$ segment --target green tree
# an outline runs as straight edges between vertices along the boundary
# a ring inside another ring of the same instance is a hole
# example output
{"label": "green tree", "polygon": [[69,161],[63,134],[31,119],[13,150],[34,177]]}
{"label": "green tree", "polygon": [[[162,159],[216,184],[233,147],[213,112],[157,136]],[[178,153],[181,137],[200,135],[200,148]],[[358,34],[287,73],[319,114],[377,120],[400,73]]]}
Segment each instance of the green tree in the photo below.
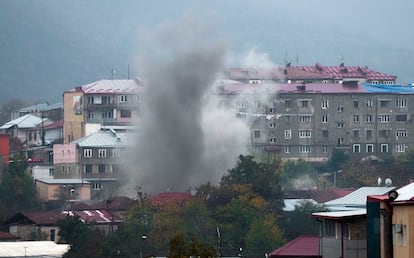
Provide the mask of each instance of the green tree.
{"label": "green tree", "polygon": [[291,189],[296,189],[311,188],[317,185],[317,179],[315,175],[315,171],[313,167],[307,162],[303,160],[296,161],[287,161],[283,163],[281,175],[281,180],[284,190]]}
{"label": "green tree", "polygon": [[35,185],[31,176],[24,171],[26,171],[27,163],[24,156],[20,154],[16,154],[13,159],[5,170],[2,176],[2,180],[0,186],[0,199],[9,210],[10,213],[14,213],[23,210],[32,209],[30,208],[36,207],[37,203],[36,197],[37,197]]}

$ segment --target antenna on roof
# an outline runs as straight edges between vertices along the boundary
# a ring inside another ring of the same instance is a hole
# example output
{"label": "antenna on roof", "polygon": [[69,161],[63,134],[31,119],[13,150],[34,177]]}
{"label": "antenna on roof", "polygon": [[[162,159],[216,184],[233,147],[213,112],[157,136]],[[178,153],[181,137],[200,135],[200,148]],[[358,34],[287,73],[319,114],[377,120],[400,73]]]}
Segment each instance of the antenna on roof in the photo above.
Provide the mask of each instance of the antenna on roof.
{"label": "antenna on roof", "polygon": [[115,79],[114,78],[115,73],[116,75],[116,71],[113,69],[111,69],[111,80]]}
{"label": "antenna on roof", "polygon": [[342,52],[341,54],[338,58],[340,64],[343,64],[344,62],[344,58]]}

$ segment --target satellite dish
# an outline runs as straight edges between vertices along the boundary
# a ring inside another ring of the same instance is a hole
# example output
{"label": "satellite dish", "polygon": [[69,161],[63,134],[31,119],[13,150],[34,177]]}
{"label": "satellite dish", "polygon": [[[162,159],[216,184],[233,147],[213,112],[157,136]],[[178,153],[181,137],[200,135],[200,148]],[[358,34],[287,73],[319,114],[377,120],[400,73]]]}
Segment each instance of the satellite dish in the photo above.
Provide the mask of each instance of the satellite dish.
{"label": "satellite dish", "polygon": [[377,183],[379,187],[382,183],[382,179],[380,177],[377,179]]}
{"label": "satellite dish", "polygon": [[386,178],[385,181],[385,185],[387,186],[391,186],[392,185],[392,181],[391,178]]}

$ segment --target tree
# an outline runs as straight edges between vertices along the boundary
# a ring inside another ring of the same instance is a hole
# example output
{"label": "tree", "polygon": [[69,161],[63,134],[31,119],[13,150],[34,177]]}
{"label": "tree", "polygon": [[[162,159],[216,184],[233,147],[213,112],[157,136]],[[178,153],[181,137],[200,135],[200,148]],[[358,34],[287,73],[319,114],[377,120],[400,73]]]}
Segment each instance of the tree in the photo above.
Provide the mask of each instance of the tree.
{"label": "tree", "polygon": [[281,177],[282,184],[284,190],[289,189],[296,189],[311,188],[317,185],[317,180],[315,176],[315,171],[313,167],[307,162],[303,160],[296,161],[287,161],[283,163]]}
{"label": "tree", "polygon": [[5,170],[2,176],[2,180],[0,186],[0,199],[9,210],[9,212],[14,213],[18,211],[30,209],[36,206],[37,202],[36,197],[37,197],[35,185],[31,176],[24,171],[26,171],[27,163],[24,156],[21,154],[16,154],[13,159]]}

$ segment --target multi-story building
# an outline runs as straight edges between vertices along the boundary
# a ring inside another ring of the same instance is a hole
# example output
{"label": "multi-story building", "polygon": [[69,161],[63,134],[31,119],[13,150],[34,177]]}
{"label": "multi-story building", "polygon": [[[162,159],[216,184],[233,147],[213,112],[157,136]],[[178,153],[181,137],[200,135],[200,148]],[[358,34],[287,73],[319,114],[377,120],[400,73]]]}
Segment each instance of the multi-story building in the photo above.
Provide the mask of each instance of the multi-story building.
{"label": "multi-story building", "polygon": [[130,126],[138,115],[139,109],[139,104],[142,100],[143,83],[138,79],[132,79],[130,80],[102,80],[89,84],[64,92],[64,142],[68,143],[100,130],[100,128],[115,128],[121,126]]}
{"label": "multi-story building", "polygon": [[119,178],[119,174],[122,164],[122,156],[126,147],[128,146],[128,138],[132,134],[128,133],[121,133],[111,129],[109,130],[102,130],[67,144],[56,144],[53,146],[54,170],[54,179],[65,178],[76,178],[83,179],[91,183],[91,199],[104,199],[111,195],[115,185]]}
{"label": "multi-story building", "polygon": [[222,81],[217,88],[217,93],[222,99],[221,104],[236,109],[238,116],[242,119],[248,120],[251,125],[251,137],[253,152],[272,152],[288,159],[303,159],[311,161],[327,161],[335,150],[343,150],[353,155],[364,157],[371,155],[375,155],[380,158],[389,158],[397,153],[404,152],[410,145],[414,144],[414,136],[410,134],[414,127],[411,118],[411,111],[414,104],[414,89],[407,86],[367,84],[361,84],[356,81],[349,81],[341,83],[280,83],[250,84],[235,82],[226,83]]}

